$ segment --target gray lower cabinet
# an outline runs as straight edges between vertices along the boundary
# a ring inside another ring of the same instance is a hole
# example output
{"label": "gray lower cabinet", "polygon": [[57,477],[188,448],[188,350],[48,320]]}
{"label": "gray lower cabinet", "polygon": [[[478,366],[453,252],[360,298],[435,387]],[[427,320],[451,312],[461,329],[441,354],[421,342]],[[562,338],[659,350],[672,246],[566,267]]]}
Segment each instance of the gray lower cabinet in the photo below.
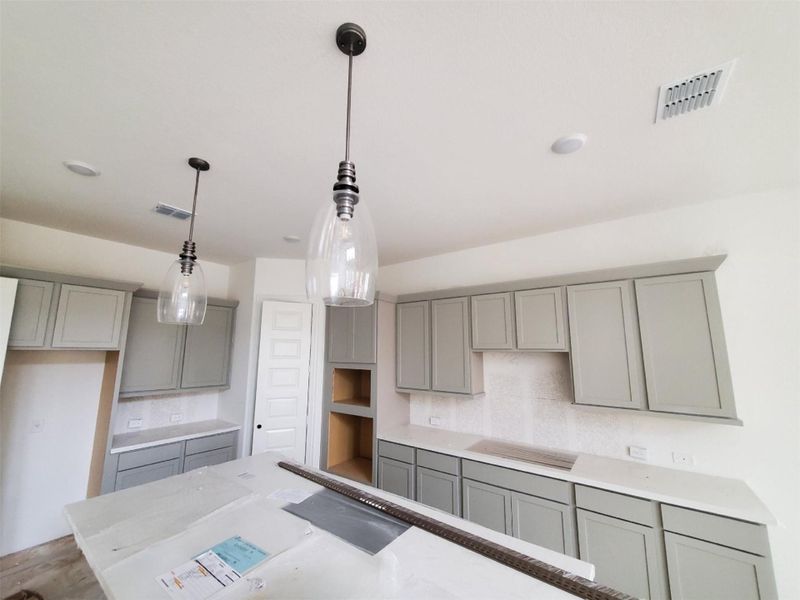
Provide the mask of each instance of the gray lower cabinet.
{"label": "gray lower cabinet", "polygon": [[234,309],[230,307],[208,305],[203,325],[187,326],[180,389],[227,386],[229,382],[229,368],[233,326]]}
{"label": "gray lower cabinet", "polygon": [[637,279],[635,284],[649,410],[731,418],[736,417],[717,289],[713,272]]}
{"label": "gray lower cabinet", "polygon": [[431,366],[430,347],[431,341],[430,318],[430,302],[426,301],[396,304],[396,388],[403,389],[429,390],[431,386]]}
{"label": "gray lower cabinet", "polygon": [[124,470],[117,472],[114,491],[119,491],[132,487],[155,481],[181,473],[181,462],[180,458],[176,458],[167,461]]}
{"label": "gray lower cabinet", "polygon": [[447,299],[431,301],[431,330],[432,334],[431,349],[432,359],[431,374],[431,391],[464,394],[475,394],[483,392],[483,380],[482,355],[474,354],[470,347],[470,322],[469,297]]}
{"label": "gray lower cabinet", "polygon": [[464,478],[462,481],[463,517],[469,521],[476,523],[504,534],[512,531],[511,491],[492,485]]}
{"label": "gray lower cabinet", "polygon": [[471,297],[472,348],[476,350],[505,349],[512,349],[516,347],[512,293],[499,293],[480,295]]}
{"label": "gray lower cabinet", "polygon": [[383,490],[409,499],[414,499],[414,465],[383,456],[379,456],[378,461],[378,487]]}
{"label": "gray lower cabinet", "polygon": [[18,284],[8,341],[8,347],[27,348],[44,347],[44,345],[54,286],[53,282],[20,279]]}
{"label": "gray lower cabinet", "polygon": [[327,358],[328,362],[372,364],[376,362],[377,303],[362,307],[329,307],[327,313]]}
{"label": "gray lower cabinet", "polygon": [[210,466],[227,462],[235,458],[234,447],[227,447],[186,456],[184,460],[183,468],[182,472],[186,472],[195,469],[206,466]]}
{"label": "gray lower cabinet", "polygon": [[575,514],[574,506],[566,505],[546,499],[517,492],[512,492],[511,496],[512,518],[512,535],[524,540],[569,556],[577,556]]}
{"label": "gray lower cabinet", "polygon": [[461,500],[459,476],[434,470],[418,465],[416,469],[416,500],[421,503],[457,516],[461,516]]}
{"label": "gray lower cabinet", "polygon": [[514,296],[517,346],[520,350],[563,351],[569,350],[568,328],[566,316],[566,290],[562,287],[549,288],[515,292]]}
{"label": "gray lower cabinet", "polygon": [[567,287],[571,354],[575,403],[639,409],[647,408],[633,281],[619,281],[571,286]]}
{"label": "gray lower cabinet", "polygon": [[120,389],[122,394],[155,391],[175,390],[179,387],[185,334],[185,327],[175,324],[162,324],[157,321],[156,298],[134,297],[132,301]]}

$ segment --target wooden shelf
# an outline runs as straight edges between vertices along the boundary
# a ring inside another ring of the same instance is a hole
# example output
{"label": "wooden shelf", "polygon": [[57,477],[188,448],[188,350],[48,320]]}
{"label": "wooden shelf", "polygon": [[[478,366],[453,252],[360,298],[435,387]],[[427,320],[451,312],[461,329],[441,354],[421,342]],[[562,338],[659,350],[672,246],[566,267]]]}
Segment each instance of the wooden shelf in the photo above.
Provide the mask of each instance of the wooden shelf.
{"label": "wooden shelf", "polygon": [[373,464],[371,459],[358,457],[329,467],[329,471],[333,473],[362,483],[372,484],[372,476]]}
{"label": "wooden shelf", "polygon": [[345,404],[364,407],[370,407],[371,403],[371,371],[364,369],[334,368],[332,381],[333,387],[331,399],[333,404]]}

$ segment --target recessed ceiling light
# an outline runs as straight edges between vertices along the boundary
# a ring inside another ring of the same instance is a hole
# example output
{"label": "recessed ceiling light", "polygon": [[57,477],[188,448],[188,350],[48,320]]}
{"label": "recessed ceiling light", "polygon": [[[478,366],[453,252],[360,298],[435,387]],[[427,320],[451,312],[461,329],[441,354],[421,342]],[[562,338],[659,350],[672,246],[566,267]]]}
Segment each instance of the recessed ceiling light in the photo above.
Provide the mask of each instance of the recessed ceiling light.
{"label": "recessed ceiling light", "polygon": [[300,242],[301,238],[299,236],[293,235],[285,235],[284,237],[283,235],[283,240],[288,243],[296,243]]}
{"label": "recessed ceiling light", "polygon": [[66,168],[75,173],[84,176],[94,177],[100,175],[100,171],[93,166],[87,163],[79,161],[73,161],[64,161],[63,164]]}
{"label": "recessed ceiling light", "polygon": [[561,137],[552,144],[551,149],[554,153],[561,154],[567,154],[575,152],[581,149],[587,141],[587,136],[584,134],[574,134],[562,137]]}

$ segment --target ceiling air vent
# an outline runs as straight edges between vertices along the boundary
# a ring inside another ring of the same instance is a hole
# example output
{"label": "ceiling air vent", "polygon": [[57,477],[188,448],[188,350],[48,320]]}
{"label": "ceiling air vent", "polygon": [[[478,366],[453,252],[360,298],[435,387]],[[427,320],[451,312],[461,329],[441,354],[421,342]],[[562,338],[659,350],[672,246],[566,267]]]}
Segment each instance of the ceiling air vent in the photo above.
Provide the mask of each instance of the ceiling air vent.
{"label": "ceiling air vent", "polygon": [[661,86],[659,93],[655,123],[701,109],[715,106],[720,103],[726,85],[734,66],[735,59],[715,68]]}
{"label": "ceiling air vent", "polygon": [[188,220],[191,216],[191,212],[165,203],[158,203],[154,209],[155,213],[173,217],[180,220]]}

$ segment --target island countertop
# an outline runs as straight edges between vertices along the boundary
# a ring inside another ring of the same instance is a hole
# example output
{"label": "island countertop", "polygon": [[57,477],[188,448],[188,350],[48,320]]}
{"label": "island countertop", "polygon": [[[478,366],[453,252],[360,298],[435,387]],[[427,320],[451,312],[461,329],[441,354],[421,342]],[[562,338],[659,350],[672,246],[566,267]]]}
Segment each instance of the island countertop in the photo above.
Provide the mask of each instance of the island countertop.
{"label": "island countertop", "polygon": [[[194,471],[66,506],[65,511],[78,543],[109,599],[168,598],[156,578],[227,538],[238,534],[271,553],[270,558],[220,594],[219,598],[442,598],[567,599],[575,596],[413,526],[373,556],[281,509],[285,503],[269,495],[280,489],[319,491],[321,486],[276,466],[282,455],[266,453]],[[349,484],[498,543],[585,579],[593,579],[595,568],[584,562],[505,535],[377,489],[343,480]]]}
{"label": "island countertop", "polygon": [[422,426],[406,425],[378,434],[378,439],[469,459],[612,491],[761,524],[776,525],[774,516],[744,481],[736,479],[656,466],[649,464],[610,458],[588,454],[576,453],[577,459],[571,471],[472,451],[470,447],[487,437]]}

